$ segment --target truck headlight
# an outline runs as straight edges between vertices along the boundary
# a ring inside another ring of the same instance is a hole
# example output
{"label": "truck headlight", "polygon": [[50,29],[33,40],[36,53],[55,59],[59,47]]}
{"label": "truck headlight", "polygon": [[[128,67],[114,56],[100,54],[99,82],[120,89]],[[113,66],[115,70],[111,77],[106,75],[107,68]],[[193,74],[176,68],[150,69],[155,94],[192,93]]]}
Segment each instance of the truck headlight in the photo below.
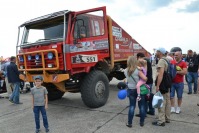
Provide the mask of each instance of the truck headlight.
{"label": "truck headlight", "polygon": [[39,55],[37,55],[39,54],[35,55],[35,59],[38,60],[39,60]]}
{"label": "truck headlight", "polygon": [[51,59],[53,58],[53,53],[51,52],[50,51],[47,55],[48,59],[52,60]]}
{"label": "truck headlight", "polygon": [[28,59],[30,62],[31,58],[31,55],[28,55]]}
{"label": "truck headlight", "polygon": [[23,56],[19,56],[19,60],[20,62],[24,62],[24,60]]}

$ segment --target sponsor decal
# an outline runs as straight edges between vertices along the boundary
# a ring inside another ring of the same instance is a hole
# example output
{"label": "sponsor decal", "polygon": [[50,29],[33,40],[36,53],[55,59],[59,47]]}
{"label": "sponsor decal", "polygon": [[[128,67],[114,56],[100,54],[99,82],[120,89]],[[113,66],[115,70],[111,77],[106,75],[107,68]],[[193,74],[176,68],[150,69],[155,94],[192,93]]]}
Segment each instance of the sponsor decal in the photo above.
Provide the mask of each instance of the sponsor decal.
{"label": "sponsor decal", "polygon": [[53,82],[57,82],[58,78],[58,76],[56,75],[54,75],[52,76],[53,80],[52,78]]}
{"label": "sponsor decal", "polygon": [[109,48],[108,41],[109,40],[102,40],[100,41],[93,41],[93,42],[95,45],[95,49],[99,50],[100,49],[104,49]]}
{"label": "sponsor decal", "polygon": [[115,37],[115,41],[126,42],[128,42],[129,39],[124,37]]}
{"label": "sponsor decal", "polygon": [[115,49],[114,52],[123,53],[133,52],[133,50],[131,49]]}
{"label": "sponsor decal", "polygon": [[78,52],[87,51],[91,51],[103,49],[108,49],[109,47],[108,40],[101,40],[97,41],[91,41],[83,42],[70,46],[70,52]]}
{"label": "sponsor decal", "polygon": [[134,50],[138,50],[142,49],[142,46],[138,45],[140,44],[133,43],[133,48]]}
{"label": "sponsor decal", "polygon": [[114,54],[115,59],[116,58],[120,58],[120,54]]}
{"label": "sponsor decal", "polygon": [[115,37],[115,41],[121,45],[122,46],[130,46],[132,42],[131,39],[123,37]]}
{"label": "sponsor decal", "polygon": [[122,28],[117,27],[113,26],[112,27],[112,35],[118,37],[122,37]]}
{"label": "sponsor decal", "polygon": [[115,44],[115,48],[118,49],[119,49],[119,44]]}

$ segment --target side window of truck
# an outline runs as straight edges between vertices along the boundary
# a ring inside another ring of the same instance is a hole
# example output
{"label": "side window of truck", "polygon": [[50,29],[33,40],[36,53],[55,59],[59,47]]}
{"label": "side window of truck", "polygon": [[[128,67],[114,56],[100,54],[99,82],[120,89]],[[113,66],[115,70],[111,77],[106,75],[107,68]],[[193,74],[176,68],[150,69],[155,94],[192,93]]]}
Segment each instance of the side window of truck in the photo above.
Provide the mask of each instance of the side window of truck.
{"label": "side window of truck", "polygon": [[[82,14],[77,16],[75,25],[74,38],[86,38],[98,36],[104,35],[104,29],[103,12],[101,11],[94,11],[96,12],[91,12],[86,14]],[[80,30],[80,27],[84,29],[85,30]],[[84,32],[85,33],[80,33],[80,32]]]}

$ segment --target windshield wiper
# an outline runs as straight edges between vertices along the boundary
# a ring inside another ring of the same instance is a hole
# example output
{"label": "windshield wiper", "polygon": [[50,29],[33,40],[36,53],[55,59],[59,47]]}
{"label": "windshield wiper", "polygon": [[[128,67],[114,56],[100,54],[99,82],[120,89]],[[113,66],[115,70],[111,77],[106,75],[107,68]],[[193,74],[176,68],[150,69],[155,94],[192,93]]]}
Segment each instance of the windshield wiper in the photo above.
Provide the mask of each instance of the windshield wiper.
{"label": "windshield wiper", "polygon": [[47,41],[45,40],[52,40],[50,39],[46,39],[48,38],[44,39],[39,39],[35,42]]}
{"label": "windshield wiper", "polygon": [[25,42],[22,44],[29,44],[31,42]]}

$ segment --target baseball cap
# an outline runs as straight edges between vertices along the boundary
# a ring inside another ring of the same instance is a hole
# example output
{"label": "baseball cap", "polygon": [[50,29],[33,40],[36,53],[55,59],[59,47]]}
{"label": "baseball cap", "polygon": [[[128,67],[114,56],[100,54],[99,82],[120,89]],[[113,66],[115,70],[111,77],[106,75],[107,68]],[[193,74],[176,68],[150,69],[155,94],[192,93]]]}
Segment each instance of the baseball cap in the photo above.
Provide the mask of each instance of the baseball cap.
{"label": "baseball cap", "polygon": [[162,54],[166,54],[166,49],[162,47],[160,47],[156,49],[158,51],[162,53]]}
{"label": "baseball cap", "polygon": [[35,76],[34,75],[34,80],[39,79],[43,81],[43,77],[39,75]]}

